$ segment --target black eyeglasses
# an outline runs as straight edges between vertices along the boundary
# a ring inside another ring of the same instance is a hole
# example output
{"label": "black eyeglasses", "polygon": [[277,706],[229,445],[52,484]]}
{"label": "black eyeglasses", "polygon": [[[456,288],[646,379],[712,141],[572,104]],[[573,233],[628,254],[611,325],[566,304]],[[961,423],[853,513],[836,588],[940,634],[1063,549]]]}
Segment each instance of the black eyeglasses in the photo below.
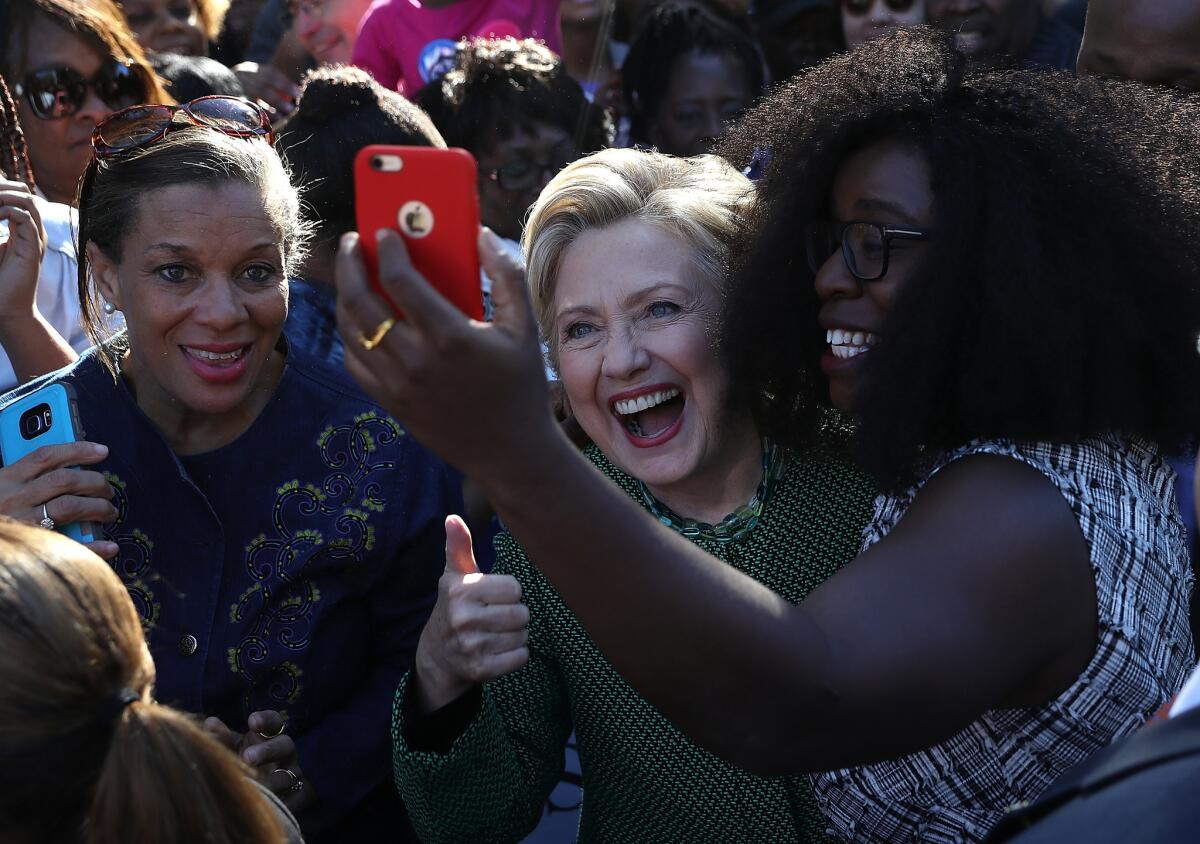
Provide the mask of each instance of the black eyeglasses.
{"label": "black eyeglasses", "polygon": [[888,268],[891,240],[898,239],[923,241],[929,238],[930,230],[894,226],[864,221],[852,221],[844,223],[822,221],[811,223],[805,227],[805,249],[810,268],[815,274],[840,247],[847,267],[853,276],[862,281],[874,281],[884,276]]}
{"label": "black eyeglasses", "polygon": [[574,148],[569,145],[561,145],[552,152],[550,157],[543,161],[526,160],[507,164],[485,171],[486,176],[497,183],[501,189],[514,192],[530,190],[541,187],[540,178],[548,172],[551,178],[576,158]]}
{"label": "black eyeglasses", "polygon": [[146,100],[151,86],[144,70],[139,65],[114,60],[107,63],[89,80],[72,67],[52,68],[28,72],[15,86],[15,94],[23,96],[36,117],[45,120],[64,118],[75,114],[85,103],[89,89],[94,90],[99,99],[111,108],[116,109]]}
{"label": "black eyeglasses", "polygon": [[105,158],[122,154],[151,145],[165,137],[177,121],[177,116],[182,115],[189,124],[203,127],[235,137],[261,137],[274,144],[274,135],[268,115],[261,107],[242,98],[222,95],[210,95],[195,99],[179,106],[157,105],[136,105],[120,110],[100,122],[93,132],[92,143],[96,158]]}
{"label": "black eyeglasses", "polygon": [[[848,13],[855,16],[861,16],[867,14],[873,4],[873,0],[843,0],[842,7]],[[907,12],[913,7],[915,0],[886,0],[886,5],[890,11],[898,13]]]}

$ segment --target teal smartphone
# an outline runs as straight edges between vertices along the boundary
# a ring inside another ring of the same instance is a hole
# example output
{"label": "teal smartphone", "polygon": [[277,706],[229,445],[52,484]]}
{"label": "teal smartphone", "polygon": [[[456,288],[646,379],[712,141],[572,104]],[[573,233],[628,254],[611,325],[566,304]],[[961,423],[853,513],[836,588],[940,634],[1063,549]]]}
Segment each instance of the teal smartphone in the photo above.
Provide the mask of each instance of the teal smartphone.
{"label": "teal smartphone", "polygon": [[[42,388],[10,404],[0,412],[0,456],[8,467],[41,446],[70,443],[83,439],[84,433],[79,421],[76,398],[73,388],[68,384],[56,383]],[[55,526],[56,530],[82,543],[88,543],[101,538],[98,526],[88,521]]]}

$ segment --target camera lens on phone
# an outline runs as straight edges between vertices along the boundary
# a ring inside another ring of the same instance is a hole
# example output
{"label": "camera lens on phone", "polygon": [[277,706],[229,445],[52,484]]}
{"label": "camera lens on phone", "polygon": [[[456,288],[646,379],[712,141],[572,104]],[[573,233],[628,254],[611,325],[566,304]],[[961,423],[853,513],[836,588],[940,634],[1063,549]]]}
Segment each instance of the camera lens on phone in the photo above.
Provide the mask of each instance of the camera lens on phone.
{"label": "camera lens on phone", "polygon": [[42,403],[22,414],[19,421],[19,429],[24,439],[29,440],[48,432],[52,426],[53,417],[50,405]]}

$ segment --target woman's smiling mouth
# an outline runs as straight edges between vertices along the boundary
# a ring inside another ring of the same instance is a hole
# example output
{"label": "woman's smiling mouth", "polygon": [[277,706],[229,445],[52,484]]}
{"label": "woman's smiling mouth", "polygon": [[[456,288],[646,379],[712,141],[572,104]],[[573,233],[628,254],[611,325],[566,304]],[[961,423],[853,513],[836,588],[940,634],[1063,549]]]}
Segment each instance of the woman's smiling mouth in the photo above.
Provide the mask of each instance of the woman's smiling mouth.
{"label": "woman's smiling mouth", "polygon": [[870,347],[878,342],[878,336],[872,333],[845,329],[829,329],[826,334],[827,343],[834,357],[841,359],[848,359],[869,351]]}
{"label": "woman's smiling mouth", "polygon": [[647,448],[659,445],[673,438],[681,428],[687,399],[681,390],[673,385],[653,385],[638,390],[625,392],[610,400],[610,408],[620,423],[629,441],[636,447]]}
{"label": "woman's smiling mouth", "polygon": [[180,348],[194,373],[203,380],[213,383],[225,383],[237,380],[244,374],[248,365],[248,353],[254,344],[206,344],[202,346],[193,346],[181,345]]}

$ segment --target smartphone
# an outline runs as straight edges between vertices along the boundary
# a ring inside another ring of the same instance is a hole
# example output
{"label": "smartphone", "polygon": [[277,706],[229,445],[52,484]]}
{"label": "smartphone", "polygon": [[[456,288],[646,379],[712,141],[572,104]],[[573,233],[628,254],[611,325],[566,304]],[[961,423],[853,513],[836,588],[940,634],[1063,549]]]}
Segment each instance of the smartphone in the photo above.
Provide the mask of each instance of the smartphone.
{"label": "smartphone", "polygon": [[356,220],[372,286],[389,302],[399,318],[403,314],[379,283],[376,231],[390,228],[402,234],[414,267],[451,302],[470,318],[483,319],[483,300],[477,246],[479,227],[479,208],[476,161],[466,149],[373,145],[362,148],[355,158]]}
{"label": "smartphone", "polygon": [[[0,455],[5,466],[11,465],[39,447],[74,442],[84,438],[84,432],[79,422],[78,409],[74,390],[69,384],[55,383],[46,386],[14,402],[0,412]],[[86,522],[56,525],[56,530],[82,543],[88,543],[101,538],[98,525]]]}

